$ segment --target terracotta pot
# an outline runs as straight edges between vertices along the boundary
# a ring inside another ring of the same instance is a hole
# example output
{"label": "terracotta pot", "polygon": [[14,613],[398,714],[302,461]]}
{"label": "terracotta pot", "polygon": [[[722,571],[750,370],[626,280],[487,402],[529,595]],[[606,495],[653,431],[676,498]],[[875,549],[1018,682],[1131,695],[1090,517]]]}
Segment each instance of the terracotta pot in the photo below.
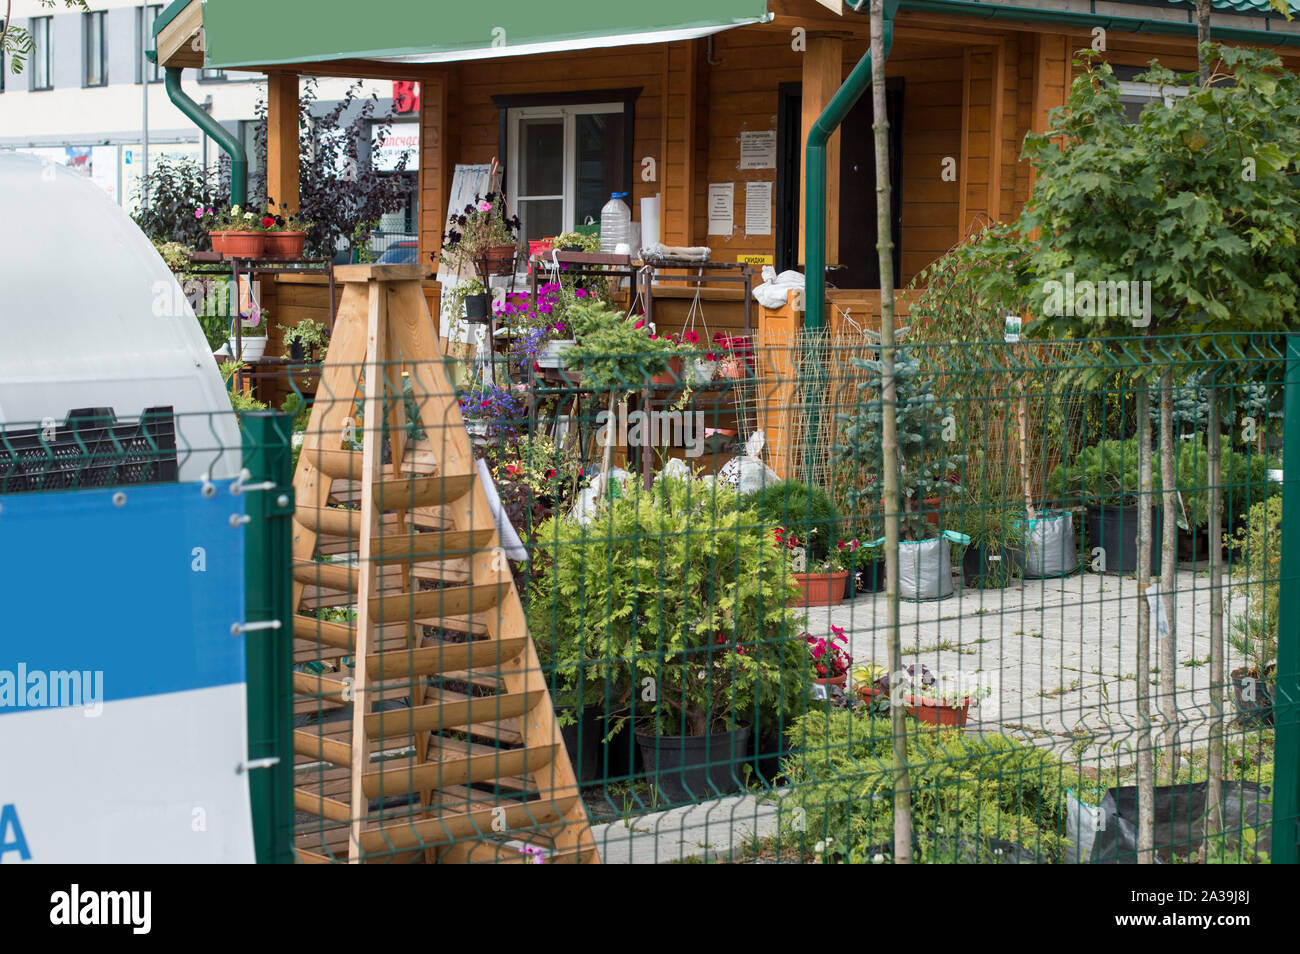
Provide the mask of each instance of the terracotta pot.
{"label": "terracotta pot", "polygon": [[855,684],[855,690],[860,699],[865,703],[870,704],[874,702],[876,698],[888,698],[888,690],[878,688],[872,684]]}
{"label": "terracotta pot", "polygon": [[[922,498],[920,512],[926,522],[937,526],[939,523],[940,509],[942,498],[936,497]],[[882,512],[886,512],[885,499],[882,495],[880,502]],[[900,495],[900,507],[906,509],[906,500]]]}
{"label": "terracotta pot", "polygon": [[266,233],[259,231],[244,231],[220,230],[209,233],[214,251],[230,257],[255,259],[263,257]]}
{"label": "terracotta pot", "polygon": [[965,699],[960,706],[954,706],[937,699],[924,696],[904,695],[904,701],[907,709],[918,721],[938,726],[966,726],[970,699]]}
{"label": "terracotta pot", "polygon": [[847,677],[847,673],[843,673],[838,676],[822,678],[816,678],[812,681],[816,684],[828,687],[835,686],[842,688],[846,685]]}
{"label": "terracotta pot", "polygon": [[265,232],[265,253],[268,258],[294,260],[302,258],[307,233],[302,231]]}
{"label": "terracotta pot", "polygon": [[848,577],[848,571],[816,574],[798,573],[792,574],[802,588],[800,604],[805,606],[818,605],[834,606],[842,602],[845,590],[845,584]]}
{"label": "terracotta pot", "polygon": [[743,360],[731,358],[723,360],[719,364],[719,371],[722,376],[728,379],[739,379],[745,377],[745,366]]}
{"label": "terracotta pot", "polygon": [[486,273],[492,275],[500,275],[509,274],[514,271],[514,261],[516,253],[516,245],[502,245],[486,249],[483,256],[483,267]]}
{"label": "terracotta pot", "polygon": [[682,358],[679,356],[669,359],[669,370],[655,375],[651,379],[651,384],[657,386],[673,385],[677,383],[681,380]]}

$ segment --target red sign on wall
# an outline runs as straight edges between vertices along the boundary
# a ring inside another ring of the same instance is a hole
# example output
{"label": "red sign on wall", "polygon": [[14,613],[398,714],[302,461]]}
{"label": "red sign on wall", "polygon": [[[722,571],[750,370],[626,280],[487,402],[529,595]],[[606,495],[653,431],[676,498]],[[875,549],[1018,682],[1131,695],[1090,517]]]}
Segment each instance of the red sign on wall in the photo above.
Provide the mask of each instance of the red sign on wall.
{"label": "red sign on wall", "polygon": [[399,114],[406,113],[419,112],[420,106],[420,83],[410,81],[394,81],[392,96],[394,103],[394,112]]}

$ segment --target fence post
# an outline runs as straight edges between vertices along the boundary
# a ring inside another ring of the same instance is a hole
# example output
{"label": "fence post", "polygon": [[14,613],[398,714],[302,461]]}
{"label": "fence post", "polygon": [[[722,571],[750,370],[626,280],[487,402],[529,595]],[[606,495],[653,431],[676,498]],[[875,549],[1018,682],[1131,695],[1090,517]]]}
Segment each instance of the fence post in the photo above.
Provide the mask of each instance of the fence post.
{"label": "fence post", "polygon": [[248,760],[279,759],[272,765],[251,770],[249,780],[257,863],[292,863],[292,789],[291,594],[291,518],[294,512],[290,445],[291,419],[285,413],[264,411],[241,414],[243,438],[243,466],[250,472],[249,485],[274,484],[270,490],[250,490],[246,496],[245,584],[246,618],[249,623],[279,620],[279,628],[245,632],[248,712]]}
{"label": "fence post", "polygon": [[1300,600],[1295,583],[1300,577],[1300,335],[1290,333],[1287,337],[1285,392],[1283,464],[1284,468],[1277,676],[1274,706],[1275,752],[1273,803],[1272,860],[1276,863],[1297,863],[1300,837],[1300,631]]}

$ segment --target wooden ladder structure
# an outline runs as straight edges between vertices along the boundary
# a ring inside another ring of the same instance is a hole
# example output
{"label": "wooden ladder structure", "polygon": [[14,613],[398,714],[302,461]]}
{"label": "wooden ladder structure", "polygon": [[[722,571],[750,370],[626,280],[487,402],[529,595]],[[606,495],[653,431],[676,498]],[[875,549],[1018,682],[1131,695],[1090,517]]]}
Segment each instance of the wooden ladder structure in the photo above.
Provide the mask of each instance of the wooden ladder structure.
{"label": "wooden ladder structure", "polygon": [[297,502],[294,530],[295,851],[300,862],[371,861],[582,863],[599,861],[578,788],[471,448],[421,285],[428,269],[415,264],[336,268],[344,289],[294,480]]}

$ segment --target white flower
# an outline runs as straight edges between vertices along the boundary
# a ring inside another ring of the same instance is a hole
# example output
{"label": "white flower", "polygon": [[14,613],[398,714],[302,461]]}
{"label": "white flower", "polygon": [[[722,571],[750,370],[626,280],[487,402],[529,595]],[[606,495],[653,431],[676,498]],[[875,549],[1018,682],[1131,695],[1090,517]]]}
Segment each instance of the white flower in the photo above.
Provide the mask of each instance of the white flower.
{"label": "white flower", "polygon": [[882,864],[884,860],[883,854],[877,852],[872,859],[872,864]]}

